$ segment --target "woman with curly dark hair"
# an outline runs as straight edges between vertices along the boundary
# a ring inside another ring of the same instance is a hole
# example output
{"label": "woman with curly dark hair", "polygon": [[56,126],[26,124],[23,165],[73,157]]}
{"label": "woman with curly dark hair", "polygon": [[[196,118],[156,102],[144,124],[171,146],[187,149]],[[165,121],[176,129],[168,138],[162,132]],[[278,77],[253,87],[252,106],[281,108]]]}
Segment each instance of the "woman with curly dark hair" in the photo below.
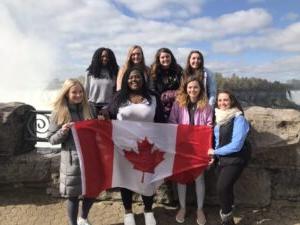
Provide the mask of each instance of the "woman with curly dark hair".
{"label": "woman with curly dark hair", "polygon": [[96,50],[94,54],[90,65],[87,69],[88,73],[85,82],[85,88],[87,95],[93,118],[96,118],[100,110],[110,102],[113,95],[115,89],[116,79],[119,67],[116,60],[115,56],[112,50],[108,48],[103,48],[103,47]]}
{"label": "woman with curly dark hair", "polygon": [[[164,122],[161,104],[159,98],[147,88],[144,73],[144,68],[140,66],[134,66],[127,69],[124,74],[120,91],[117,92],[106,110],[103,110],[102,118],[110,119],[125,120],[149,122]],[[124,225],[135,225],[135,219],[132,210],[132,203],[133,191],[121,186],[120,190],[124,208],[125,210],[124,221]],[[142,195],[142,199],[144,204],[144,209],[145,225],[156,225],[156,221],[152,209],[154,192],[152,196],[146,196]]]}
{"label": "woman with curly dark hair", "polygon": [[175,99],[175,92],[179,87],[182,74],[182,70],[181,66],[177,63],[175,58],[173,54],[170,49],[166,48],[160,48],[156,53],[154,62],[151,66],[150,75],[150,83],[149,85],[150,89],[154,91],[159,94],[164,108],[164,115],[165,119],[168,119],[173,103]]}

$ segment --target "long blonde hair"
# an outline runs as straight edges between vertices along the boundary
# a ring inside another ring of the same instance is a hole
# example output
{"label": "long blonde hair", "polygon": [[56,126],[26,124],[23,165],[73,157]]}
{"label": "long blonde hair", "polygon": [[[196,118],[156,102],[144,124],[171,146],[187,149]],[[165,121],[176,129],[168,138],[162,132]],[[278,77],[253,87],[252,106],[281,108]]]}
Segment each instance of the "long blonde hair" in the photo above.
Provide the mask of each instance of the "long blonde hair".
{"label": "long blonde hair", "polygon": [[144,72],[144,75],[146,79],[146,83],[148,81],[148,77],[150,73],[150,68],[146,66],[144,54],[141,46],[137,45],[133,45],[133,46],[129,48],[126,60],[124,64],[121,68],[118,73],[116,85],[116,89],[117,91],[121,89],[122,80],[125,73],[125,72],[133,66],[135,66],[134,65],[131,59],[132,54],[135,49],[139,49],[140,50],[142,59],[140,65],[142,68]]}
{"label": "long blonde hair", "polygon": [[200,76],[190,76],[185,79],[177,92],[176,96],[176,100],[181,107],[187,107],[190,102],[190,99],[187,93],[187,87],[189,83],[193,81],[197,81],[200,87],[199,99],[198,99],[197,103],[197,107],[198,109],[202,109],[208,104],[208,100],[205,91],[204,86],[199,77]]}
{"label": "long blonde hair", "polygon": [[126,60],[124,66],[124,71],[125,71],[132,66],[133,66],[133,64],[131,58],[132,54],[135,49],[139,49],[141,53],[141,57],[142,57],[141,63],[140,63],[144,70],[146,70],[146,66],[145,61],[144,54],[141,46],[137,45],[133,45],[133,46],[129,48]]}
{"label": "long blonde hair", "polygon": [[89,108],[88,102],[84,88],[82,84],[79,80],[75,79],[66,79],[59,93],[53,103],[53,108],[54,122],[58,125],[62,125],[66,123],[71,122],[71,115],[68,106],[68,101],[67,96],[71,87],[78,85],[82,88],[83,92],[83,100],[81,104],[83,111],[83,116],[84,120],[89,119],[91,119],[91,116]]}

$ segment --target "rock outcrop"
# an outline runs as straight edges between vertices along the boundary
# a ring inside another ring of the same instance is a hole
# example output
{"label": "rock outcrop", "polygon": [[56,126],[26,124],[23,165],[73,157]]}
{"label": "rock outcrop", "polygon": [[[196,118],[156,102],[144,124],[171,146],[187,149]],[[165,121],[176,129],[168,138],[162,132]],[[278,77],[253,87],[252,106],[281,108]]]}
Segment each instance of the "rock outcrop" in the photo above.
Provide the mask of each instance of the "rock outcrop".
{"label": "rock outcrop", "polygon": [[35,126],[35,110],[32,106],[17,102],[10,103],[0,103],[0,157],[7,157],[20,154],[34,150],[36,142],[34,138]]}

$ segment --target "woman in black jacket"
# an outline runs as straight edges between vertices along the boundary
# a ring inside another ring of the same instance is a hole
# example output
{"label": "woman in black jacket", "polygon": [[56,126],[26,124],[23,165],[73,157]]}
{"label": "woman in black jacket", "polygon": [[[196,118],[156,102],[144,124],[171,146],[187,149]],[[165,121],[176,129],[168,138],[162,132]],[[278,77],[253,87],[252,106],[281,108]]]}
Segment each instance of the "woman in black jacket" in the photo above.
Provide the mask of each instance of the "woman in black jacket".
{"label": "woman in black jacket", "polygon": [[233,220],[232,211],[232,206],[234,203],[234,195],[233,191],[234,185],[239,178],[250,157],[250,150],[246,148],[245,141],[249,131],[249,124],[245,118],[243,110],[233,94],[229,91],[224,90],[218,92],[217,97],[215,111],[215,119],[216,124],[214,128],[215,145],[215,149],[209,149],[208,153],[216,159],[219,173],[217,183],[217,192],[221,208],[220,214],[222,225],[231,225],[235,224]]}

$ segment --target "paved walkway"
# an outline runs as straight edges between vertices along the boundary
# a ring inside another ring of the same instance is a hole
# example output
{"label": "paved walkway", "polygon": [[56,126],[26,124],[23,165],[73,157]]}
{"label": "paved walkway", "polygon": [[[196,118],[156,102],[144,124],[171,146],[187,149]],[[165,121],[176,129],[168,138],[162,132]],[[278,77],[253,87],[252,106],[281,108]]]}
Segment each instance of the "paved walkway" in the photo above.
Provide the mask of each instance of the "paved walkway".
{"label": "paved walkway", "polygon": [[[66,213],[64,200],[50,197],[38,191],[34,192],[28,192],[20,191],[11,193],[6,191],[0,193],[0,225],[67,225]],[[263,208],[244,208],[238,207],[235,211],[235,222],[240,225],[255,225],[259,224],[266,225],[300,225],[300,202],[290,203],[283,203],[278,202],[271,207]],[[122,225],[123,215],[123,209],[120,202],[96,202],[91,210],[90,216],[90,222],[94,225]],[[174,206],[156,205],[154,211],[156,217],[158,221],[158,225],[166,225],[177,224],[174,219],[177,210]],[[205,211],[207,215],[208,225],[218,225],[218,207],[206,206]],[[136,214],[136,221],[137,225],[144,225],[144,220],[142,212],[142,203],[134,203],[134,211]],[[188,217],[186,221],[183,225],[196,225],[195,218],[195,213],[193,208],[188,208]]]}

